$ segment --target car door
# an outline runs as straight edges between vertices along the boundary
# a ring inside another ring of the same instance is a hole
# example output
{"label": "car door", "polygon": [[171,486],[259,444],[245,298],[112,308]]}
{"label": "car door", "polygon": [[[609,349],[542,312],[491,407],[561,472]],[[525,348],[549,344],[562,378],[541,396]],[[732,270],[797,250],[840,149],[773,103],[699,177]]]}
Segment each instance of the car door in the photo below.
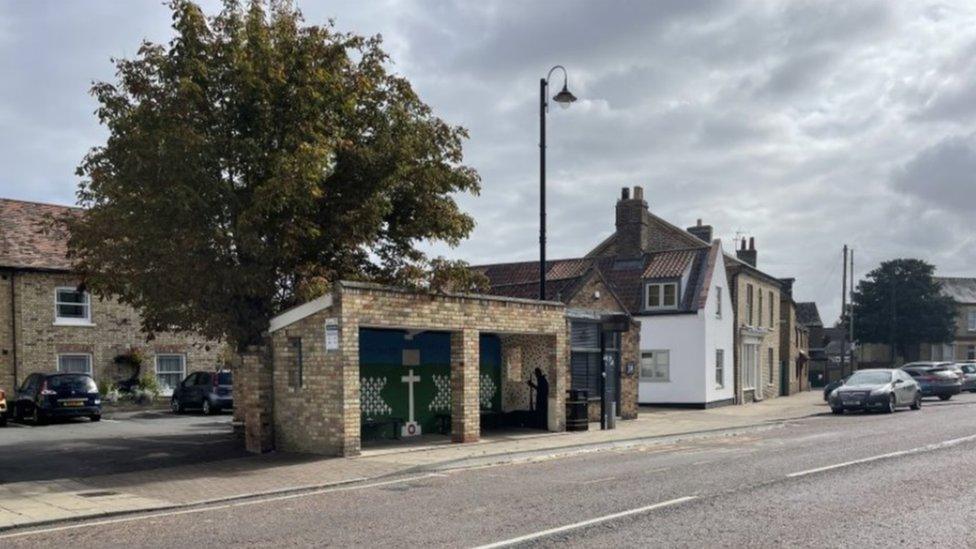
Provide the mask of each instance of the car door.
{"label": "car door", "polygon": [[31,374],[24,382],[21,387],[17,392],[15,400],[16,413],[22,416],[26,416],[32,413],[34,404],[35,393],[39,384],[40,374]]}
{"label": "car door", "polygon": [[904,380],[904,388],[906,400],[905,401],[906,404],[913,404],[916,398],[920,393],[920,387],[914,378],[906,372],[900,370],[899,373]]}
{"label": "car door", "polygon": [[196,383],[200,373],[194,372],[189,375],[183,382],[181,385],[181,394],[180,401],[182,405],[191,407],[196,406],[197,399],[196,394],[197,390]]}
{"label": "car door", "polygon": [[208,372],[200,372],[197,379],[196,388],[197,401],[196,401],[195,406],[202,407],[204,400],[208,398],[212,385],[212,373]]}
{"label": "car door", "polygon": [[894,372],[896,383],[896,400],[899,405],[907,405],[912,403],[914,398],[914,390],[910,381],[910,376],[907,376],[904,372],[895,370]]}

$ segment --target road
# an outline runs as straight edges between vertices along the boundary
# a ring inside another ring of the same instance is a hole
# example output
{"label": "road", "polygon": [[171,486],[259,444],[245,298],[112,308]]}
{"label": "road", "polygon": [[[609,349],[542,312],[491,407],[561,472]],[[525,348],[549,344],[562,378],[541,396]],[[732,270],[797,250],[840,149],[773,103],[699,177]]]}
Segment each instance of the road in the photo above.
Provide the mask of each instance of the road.
{"label": "road", "polygon": [[246,455],[231,433],[229,414],[212,416],[192,415],[175,416],[168,412],[123,413],[124,420],[104,419],[96,424],[84,419],[69,420],[42,426],[12,423],[6,428],[0,429],[0,483],[80,477],[120,472],[127,472],[239,457]]}
{"label": "road", "polygon": [[970,472],[976,470],[976,395],[963,395],[949,402],[927,401],[921,411],[900,411],[892,415],[816,416],[735,436],[711,438],[635,449],[583,454],[568,458],[444,473],[424,473],[297,495],[250,500],[225,505],[48,528],[33,532],[0,533],[0,544],[6,547],[95,546],[306,546],[473,547],[492,544],[595,546],[731,547],[834,546],[973,546],[976,540],[971,510],[976,508],[976,488]]}

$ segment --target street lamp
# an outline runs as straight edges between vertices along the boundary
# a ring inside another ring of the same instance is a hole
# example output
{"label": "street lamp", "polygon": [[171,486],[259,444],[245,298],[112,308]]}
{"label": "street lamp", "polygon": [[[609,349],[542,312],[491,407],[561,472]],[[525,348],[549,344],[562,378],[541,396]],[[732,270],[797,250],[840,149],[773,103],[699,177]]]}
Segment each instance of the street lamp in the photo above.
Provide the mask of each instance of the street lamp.
{"label": "street lamp", "polygon": [[550,78],[556,69],[562,70],[564,77],[563,88],[552,99],[564,109],[568,108],[577,99],[567,88],[568,75],[564,67],[560,65],[552,67],[546,77],[540,80],[540,275],[539,300],[546,300],[546,161],[546,114],[548,110],[548,100],[547,96]]}

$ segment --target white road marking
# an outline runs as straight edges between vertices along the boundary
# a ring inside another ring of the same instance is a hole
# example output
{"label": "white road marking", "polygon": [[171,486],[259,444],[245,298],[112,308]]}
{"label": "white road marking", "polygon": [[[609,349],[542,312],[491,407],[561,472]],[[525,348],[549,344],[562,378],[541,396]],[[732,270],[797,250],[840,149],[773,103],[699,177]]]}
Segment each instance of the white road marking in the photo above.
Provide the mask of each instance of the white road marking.
{"label": "white road marking", "polygon": [[967,442],[976,440],[976,434],[964,437],[956,438],[911,449],[893,452],[831,465],[788,474],[786,478],[795,478],[845,467],[887,459],[925,452],[929,452],[954,446]]}
{"label": "white road marking", "polygon": [[687,496],[607,515],[538,532],[477,547],[474,549],[491,549],[510,546],[569,531],[578,529],[626,517],[644,513],[670,506],[676,505],[697,499],[697,496]]}
{"label": "white road marking", "polygon": [[[3,535],[0,535],[0,540],[86,528],[105,525],[155,519],[159,518],[229,509],[234,508],[313,496],[328,493],[357,490],[410,482],[425,479],[445,476],[435,473],[399,479],[360,485],[340,486],[315,490],[307,492],[260,498],[218,505],[205,506],[197,508],[159,512],[136,516],[123,517],[41,529]],[[365,477],[351,480],[358,481],[367,480]],[[85,517],[78,517],[80,521]]]}
{"label": "white road marking", "polygon": [[582,485],[588,485],[593,484],[613,481],[617,479],[617,477],[604,477],[606,478],[591,479],[593,480],[583,481],[578,484]]}

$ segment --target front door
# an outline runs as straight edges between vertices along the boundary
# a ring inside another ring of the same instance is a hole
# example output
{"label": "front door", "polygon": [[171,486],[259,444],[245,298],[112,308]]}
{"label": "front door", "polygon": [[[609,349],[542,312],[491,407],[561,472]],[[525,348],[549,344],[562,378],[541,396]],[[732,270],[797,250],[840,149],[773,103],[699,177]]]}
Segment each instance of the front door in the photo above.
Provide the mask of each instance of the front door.
{"label": "front door", "polygon": [[780,396],[788,396],[790,393],[790,368],[789,361],[781,361],[780,370],[780,380],[781,384],[780,391]]}

